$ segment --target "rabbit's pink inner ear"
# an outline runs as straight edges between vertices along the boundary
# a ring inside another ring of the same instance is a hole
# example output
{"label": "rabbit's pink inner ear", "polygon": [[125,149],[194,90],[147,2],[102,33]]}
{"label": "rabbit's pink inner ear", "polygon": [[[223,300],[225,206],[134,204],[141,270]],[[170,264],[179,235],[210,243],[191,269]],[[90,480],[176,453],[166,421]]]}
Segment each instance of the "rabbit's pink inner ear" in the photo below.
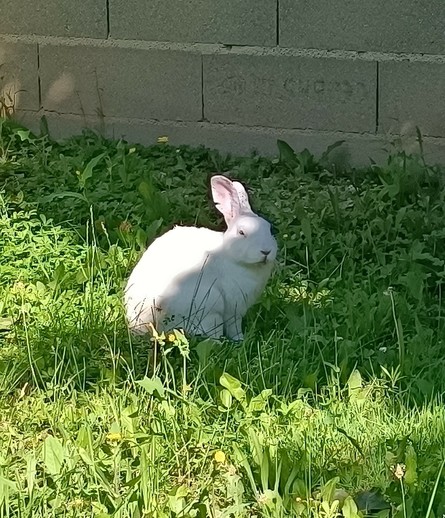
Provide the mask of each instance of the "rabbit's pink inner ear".
{"label": "rabbit's pink inner ear", "polygon": [[214,176],[211,180],[212,197],[218,210],[224,215],[226,222],[233,220],[239,212],[240,206],[239,197],[236,189],[230,180],[222,176]]}

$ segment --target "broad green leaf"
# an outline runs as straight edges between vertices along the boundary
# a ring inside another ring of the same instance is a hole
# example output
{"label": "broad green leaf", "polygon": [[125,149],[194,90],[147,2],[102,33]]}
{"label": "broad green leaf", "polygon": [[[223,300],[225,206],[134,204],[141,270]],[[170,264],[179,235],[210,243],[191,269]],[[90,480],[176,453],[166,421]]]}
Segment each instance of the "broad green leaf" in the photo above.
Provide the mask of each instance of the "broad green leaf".
{"label": "broad green leaf", "polygon": [[200,341],[196,346],[196,350],[200,363],[202,367],[206,367],[211,357],[217,346],[220,346],[220,343],[216,340],[210,338],[206,339]]}
{"label": "broad green leaf", "polygon": [[[310,390],[315,391],[317,387],[318,377],[318,373],[316,370],[315,372],[309,373],[305,376],[303,380],[304,386],[308,388]],[[303,389],[305,390],[300,393],[299,392],[299,397],[303,397],[308,391],[307,389]]]}
{"label": "broad green leaf", "polygon": [[81,458],[84,463],[89,466],[93,467],[95,463],[94,464],[94,459],[90,456],[89,451],[85,448],[79,446],[77,451]]}
{"label": "broad green leaf", "polygon": [[345,500],[342,507],[342,513],[344,517],[345,518],[360,518],[360,516],[358,512],[358,509],[356,504],[351,496],[348,496]]}
{"label": "broad green leaf", "polygon": [[81,447],[86,449],[89,448],[92,443],[92,439],[91,430],[88,426],[84,425],[82,425],[79,430],[77,436],[76,441],[77,445]]}
{"label": "broad green leaf", "polygon": [[219,395],[222,405],[227,409],[231,407],[233,402],[231,393],[226,389],[222,389]]}
{"label": "broad green leaf", "polygon": [[120,424],[116,421],[115,421],[111,424],[109,433],[114,434],[121,433],[121,431]]}
{"label": "broad green leaf", "polygon": [[420,301],[422,297],[424,286],[424,281],[425,275],[420,271],[416,270],[412,270],[408,271],[406,275],[402,279],[406,285],[410,292],[413,297]]}
{"label": "broad green leaf", "polygon": [[185,498],[188,494],[188,489],[184,486],[180,486],[171,492],[168,498],[169,500],[169,506],[172,512],[176,514],[181,514],[184,509],[186,505],[186,501]]}
{"label": "broad green leaf", "polygon": [[244,469],[247,474],[249,481],[251,485],[251,488],[254,493],[257,491],[257,486],[253,474],[252,469],[248,461],[245,453],[239,449],[239,447],[235,444],[233,444],[233,448],[235,457],[237,461]]}
{"label": "broad green leaf", "polygon": [[161,403],[161,407],[167,417],[172,418],[175,416],[176,412],[175,408],[169,401],[165,400],[164,399]]}
{"label": "broad green leaf", "polygon": [[0,475],[0,505],[1,507],[3,503],[8,503],[10,495],[17,492],[17,487],[15,482],[4,477]]}
{"label": "broad green leaf", "polygon": [[417,481],[418,476],[417,473],[417,455],[412,445],[407,445],[405,452],[405,464],[406,468],[404,480],[409,486],[414,485]]}
{"label": "broad green leaf", "polygon": [[64,460],[64,449],[62,444],[60,440],[56,437],[52,436],[48,436],[45,440],[43,446],[43,458],[46,469],[51,475],[57,475],[60,473]]}
{"label": "broad green leaf", "polygon": [[282,140],[278,139],[277,144],[279,152],[279,157],[281,162],[291,167],[295,167],[299,165],[298,160],[294,151],[291,146]]}
{"label": "broad green leaf", "polygon": [[334,192],[329,186],[327,189],[332,206],[334,214],[336,219],[337,225],[341,225],[341,216],[339,202],[339,198],[337,192]]}
{"label": "broad green leaf", "polygon": [[17,133],[23,143],[24,142],[30,141],[33,139],[30,139],[30,131],[28,130],[18,130]]}
{"label": "broad green leaf", "polygon": [[143,181],[138,185],[138,189],[144,200],[148,202],[151,199],[152,195],[152,189],[148,183],[144,181]]}
{"label": "broad green leaf", "polygon": [[83,171],[81,173],[79,177],[79,185],[83,188],[84,188],[87,180],[92,177],[94,168],[102,159],[105,155],[107,153],[102,153],[97,156],[91,159],[85,167]]}
{"label": "broad green leaf", "polygon": [[12,328],[13,322],[12,318],[8,317],[0,317],[0,331],[6,331]]}
{"label": "broad green leaf", "polygon": [[140,380],[136,382],[139,385],[151,395],[156,394],[161,398],[165,398],[165,391],[164,387],[160,378],[156,376],[149,378],[145,376],[143,380]]}
{"label": "broad green leaf", "polygon": [[333,498],[338,484],[340,479],[338,478],[340,477],[335,477],[326,482],[326,484],[321,488],[321,492],[320,490],[322,500],[330,504],[333,502]]}
{"label": "broad green leaf", "polygon": [[359,509],[364,511],[368,513],[380,511],[384,510],[389,508],[390,506],[379,493],[374,492],[370,491],[365,491],[356,495],[355,501]]}
{"label": "broad green leaf", "polygon": [[40,134],[43,135],[49,136],[49,128],[47,119],[45,115],[42,115],[40,119],[39,124]]}
{"label": "broad green leaf", "polygon": [[362,378],[360,373],[356,368],[351,374],[349,378],[347,383],[348,389],[348,394],[351,399],[354,399],[358,392],[360,392],[362,387]]}
{"label": "broad green leaf", "polygon": [[220,384],[229,391],[236,400],[240,401],[244,401],[246,397],[246,393],[241,386],[241,382],[227,373],[223,373],[220,378]]}
{"label": "broad green leaf", "polygon": [[30,454],[27,459],[26,477],[27,485],[27,491],[29,496],[31,496],[33,492],[35,482],[36,472],[36,467],[37,463],[34,454]]}
{"label": "broad green leaf", "polygon": [[301,228],[306,238],[309,249],[312,249],[312,233],[311,224],[308,218],[303,218],[301,221]]}
{"label": "broad green leaf", "polygon": [[320,158],[320,161],[325,161],[328,157],[328,156],[332,151],[338,147],[340,147],[346,141],[344,140],[339,140],[328,146],[324,152],[322,154]]}
{"label": "broad green leaf", "polygon": [[264,447],[261,457],[260,470],[261,482],[263,491],[264,493],[268,489],[269,483],[270,464],[269,455],[269,449],[266,447]]}
{"label": "broad green leaf", "polygon": [[317,167],[317,163],[315,159],[313,154],[306,148],[297,155],[297,159],[299,163],[300,167],[300,171],[305,174],[309,172],[315,171]]}
{"label": "broad green leaf", "polygon": [[250,446],[254,462],[259,466],[261,466],[263,461],[263,457],[266,453],[265,448],[263,444],[264,440],[262,436],[258,434],[259,433],[252,428],[248,428],[248,434]]}
{"label": "broad green leaf", "polygon": [[88,203],[88,202],[87,198],[83,195],[79,193],[70,191],[64,191],[62,192],[54,193],[43,197],[38,200],[42,203],[49,203],[56,199],[61,198],[61,199],[66,198],[72,198],[77,199],[83,202]]}
{"label": "broad green leaf", "polygon": [[260,394],[251,399],[248,406],[248,410],[252,412],[258,411],[262,411],[265,409],[267,402],[269,398],[272,394],[272,390],[270,389],[264,389]]}
{"label": "broad green leaf", "polygon": [[163,222],[163,221],[162,217],[161,219],[157,219],[155,220],[146,228],[145,233],[145,240],[146,242],[151,243],[154,239],[155,238],[158,231]]}

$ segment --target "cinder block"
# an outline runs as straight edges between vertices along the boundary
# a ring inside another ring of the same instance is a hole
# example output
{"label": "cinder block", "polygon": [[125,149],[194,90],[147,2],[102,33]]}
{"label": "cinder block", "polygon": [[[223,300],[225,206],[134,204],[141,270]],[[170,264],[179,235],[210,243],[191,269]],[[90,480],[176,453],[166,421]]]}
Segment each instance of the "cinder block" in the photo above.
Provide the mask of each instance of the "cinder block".
{"label": "cinder block", "polygon": [[[248,156],[254,151],[266,156],[278,156],[277,139],[281,139],[289,143],[297,152],[307,148],[318,157],[325,151],[328,146],[340,140],[345,140],[344,144],[332,152],[331,159],[338,164],[370,165],[370,157],[377,161],[383,160],[388,155],[385,151],[389,146],[381,139],[374,136],[351,133],[307,131],[303,130],[290,130],[279,128],[253,128],[234,125],[214,124],[206,122],[176,124],[172,123],[153,123],[142,121],[123,121],[115,120],[106,124],[106,134],[115,138],[123,138],[130,142],[140,142],[147,145],[155,143],[158,136],[168,136],[172,145],[186,145],[197,146],[201,145],[237,156]],[[443,154],[445,160],[445,138]]]}
{"label": "cinder block", "polygon": [[261,45],[268,46],[276,44],[276,0],[168,0],[110,0],[110,33],[113,38],[184,42],[202,42],[238,45]]}
{"label": "cinder block", "polygon": [[12,106],[16,109],[39,110],[39,105],[38,74],[37,71],[38,63],[37,44],[11,43],[7,43],[0,40],[0,102],[2,101],[8,106]]}
{"label": "cinder block", "polygon": [[[168,135],[170,144],[177,145],[186,144],[194,146],[202,145],[239,156],[248,156],[254,149],[263,155],[274,156],[278,155],[277,139],[286,140],[297,152],[307,148],[318,157],[329,145],[339,140],[345,140],[344,144],[335,150],[330,156],[332,162],[342,167],[346,165],[362,166],[369,165],[371,158],[378,163],[384,163],[391,148],[386,137],[382,135],[361,135],[356,133],[326,132],[261,128],[249,128],[231,125],[213,124],[206,122],[164,122],[118,119],[107,119],[100,121],[95,117],[83,117],[79,115],[59,115],[55,113],[46,113],[48,124],[53,138],[63,138],[78,134],[83,128],[88,127],[108,137],[117,139],[123,138],[129,142],[136,142],[147,145],[155,144],[158,137]],[[438,163],[445,164],[445,139],[424,137],[424,149],[426,161],[431,164]],[[411,153],[419,152],[419,147],[414,138],[403,138],[399,144],[399,148]],[[34,112],[20,117],[38,132],[40,115]]]}
{"label": "cinder block", "polygon": [[[206,122],[163,122],[107,118],[102,121],[97,118],[47,112],[46,116],[51,136],[57,139],[79,134],[83,128],[87,127],[108,137],[116,139],[123,138],[131,143],[135,142],[147,145],[154,144],[159,136],[168,136],[170,144],[175,145],[185,144],[195,146],[203,145],[239,156],[248,156],[254,149],[263,155],[276,156],[278,153],[276,139],[286,140],[297,152],[307,148],[318,157],[329,145],[339,140],[345,140],[344,144],[335,150],[330,156],[332,162],[343,166],[347,164],[358,166],[370,165],[370,158],[379,163],[385,163],[390,147],[387,137],[380,135],[363,135],[354,133],[328,132],[242,127],[234,125],[213,124]],[[424,138],[424,149],[426,161],[431,164],[438,163],[445,164],[445,138]],[[20,114],[20,119],[38,132],[41,113],[30,112]],[[397,149],[403,149],[410,153],[420,152],[415,138],[402,138]]]}
{"label": "cinder block", "polygon": [[65,113],[150,119],[199,120],[202,115],[201,70],[201,56],[180,51],[131,49],[115,47],[58,46],[42,45],[40,51],[40,68],[43,105],[45,109]]}
{"label": "cinder block", "polygon": [[368,132],[375,131],[376,87],[376,64],[371,62],[320,58],[276,56],[213,55],[204,57],[204,114],[206,119],[212,122],[233,123],[249,126],[259,126],[289,128],[303,128],[360,132]]}
{"label": "cinder block", "polygon": [[83,0],[79,2],[71,0],[1,0],[0,15],[0,33],[9,34],[30,34],[60,36],[75,36],[82,37],[103,38],[107,37],[107,17],[105,0]]}
{"label": "cinder block", "polygon": [[445,7],[444,0],[427,0],[419,2],[418,0],[338,0],[334,1],[318,0],[280,0],[280,26],[279,45],[285,47],[336,49],[343,49],[365,51],[380,51],[426,53],[443,53],[445,46]]}
{"label": "cinder block", "polygon": [[415,126],[418,126],[423,134],[431,136],[440,136],[445,137],[445,64],[440,64],[416,62],[385,62],[380,64],[379,83],[379,94],[380,130],[395,133],[407,134],[415,132]]}

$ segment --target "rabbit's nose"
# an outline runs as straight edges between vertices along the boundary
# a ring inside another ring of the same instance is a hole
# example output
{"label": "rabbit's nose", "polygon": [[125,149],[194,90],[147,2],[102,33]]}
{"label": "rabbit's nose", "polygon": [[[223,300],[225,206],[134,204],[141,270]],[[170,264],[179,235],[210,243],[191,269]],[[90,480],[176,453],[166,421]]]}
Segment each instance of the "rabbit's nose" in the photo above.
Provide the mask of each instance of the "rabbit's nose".
{"label": "rabbit's nose", "polygon": [[262,251],[260,252],[266,256],[268,256],[270,254],[271,250],[260,250]]}

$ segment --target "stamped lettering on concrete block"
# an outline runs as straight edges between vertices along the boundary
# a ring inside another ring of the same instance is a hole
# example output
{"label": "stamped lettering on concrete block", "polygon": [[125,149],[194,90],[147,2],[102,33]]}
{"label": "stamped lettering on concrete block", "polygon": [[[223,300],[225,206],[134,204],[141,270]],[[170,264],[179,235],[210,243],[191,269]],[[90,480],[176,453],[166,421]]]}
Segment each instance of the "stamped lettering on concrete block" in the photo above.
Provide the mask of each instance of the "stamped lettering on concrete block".
{"label": "stamped lettering on concrete block", "polygon": [[235,123],[249,126],[253,125],[288,128],[304,128],[361,132],[375,131],[376,83],[376,65],[372,62],[292,57],[258,56],[225,56],[207,56],[204,60],[204,113],[207,120],[214,122]]}

